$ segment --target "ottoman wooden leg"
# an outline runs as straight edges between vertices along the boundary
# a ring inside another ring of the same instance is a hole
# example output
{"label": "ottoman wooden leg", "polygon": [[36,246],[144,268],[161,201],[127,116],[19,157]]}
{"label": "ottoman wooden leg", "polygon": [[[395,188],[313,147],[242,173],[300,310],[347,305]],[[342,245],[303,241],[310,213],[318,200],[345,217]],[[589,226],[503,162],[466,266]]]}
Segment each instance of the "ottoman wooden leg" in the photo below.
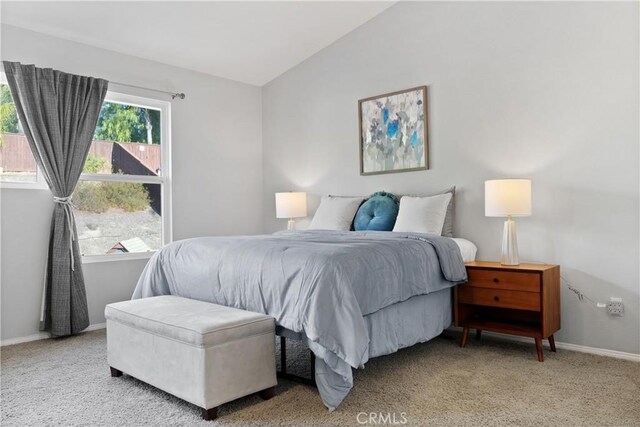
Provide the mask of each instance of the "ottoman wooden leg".
{"label": "ottoman wooden leg", "polygon": [[121,377],[123,374],[123,372],[119,370],[112,367],[110,367],[111,377]]}
{"label": "ottoman wooden leg", "polygon": [[275,395],[275,387],[271,387],[269,388],[268,388],[259,392],[260,397],[265,400],[268,400],[274,397]]}
{"label": "ottoman wooden leg", "polygon": [[216,419],[218,414],[217,415],[218,407],[208,409],[202,408],[202,418],[207,421],[211,421]]}

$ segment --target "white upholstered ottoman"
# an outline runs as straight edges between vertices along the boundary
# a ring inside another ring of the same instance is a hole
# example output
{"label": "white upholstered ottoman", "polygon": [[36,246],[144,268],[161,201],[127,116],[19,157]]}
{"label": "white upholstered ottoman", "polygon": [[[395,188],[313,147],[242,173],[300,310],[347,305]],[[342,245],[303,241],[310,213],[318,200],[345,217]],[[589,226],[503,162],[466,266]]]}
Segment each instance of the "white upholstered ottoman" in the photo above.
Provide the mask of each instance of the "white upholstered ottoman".
{"label": "white upholstered ottoman", "polygon": [[273,397],[274,387],[277,383],[275,368],[275,320],[266,315],[174,296],[159,296],[110,304],[106,306],[108,360],[112,376],[121,376],[123,372],[202,408],[203,419],[210,420],[216,418],[219,405],[256,392],[266,399]]}

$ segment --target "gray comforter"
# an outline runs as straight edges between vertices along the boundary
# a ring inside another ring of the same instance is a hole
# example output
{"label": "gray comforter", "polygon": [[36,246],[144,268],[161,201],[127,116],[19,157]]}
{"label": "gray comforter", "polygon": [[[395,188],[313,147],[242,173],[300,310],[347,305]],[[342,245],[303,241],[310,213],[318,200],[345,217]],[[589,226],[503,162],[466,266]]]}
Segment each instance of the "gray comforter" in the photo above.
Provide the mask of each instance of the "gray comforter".
{"label": "gray comforter", "polygon": [[348,393],[353,384],[351,368],[362,367],[368,359],[369,338],[363,317],[385,307],[412,297],[444,289],[466,280],[466,272],[459,248],[452,239],[428,234],[379,232],[296,231],[257,236],[210,237],[183,240],[165,246],[150,259],[140,278],[133,295],[133,299],[170,294],[272,315],[282,327],[304,334],[308,345],[316,356],[316,379],[321,399],[330,410],[335,409]]}

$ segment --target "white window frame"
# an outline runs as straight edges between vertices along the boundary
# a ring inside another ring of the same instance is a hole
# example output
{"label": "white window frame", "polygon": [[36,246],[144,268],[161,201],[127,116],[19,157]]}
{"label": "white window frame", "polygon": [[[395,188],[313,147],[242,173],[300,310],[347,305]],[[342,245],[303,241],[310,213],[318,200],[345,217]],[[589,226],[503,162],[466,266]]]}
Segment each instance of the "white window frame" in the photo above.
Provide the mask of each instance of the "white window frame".
{"label": "white window frame", "polygon": [[[162,245],[172,242],[172,234],[171,171],[171,106],[170,102],[116,92],[108,91],[105,98],[104,102],[111,102],[129,105],[142,108],[151,108],[161,111],[161,176],[128,175],[110,174],[81,174],[80,180],[87,181],[116,182],[130,182],[154,184],[161,184],[161,229],[162,237],[161,241]],[[82,255],[82,264],[129,260],[144,259],[150,258],[156,251],[141,253],[125,253],[109,255]]]}
{"label": "white window frame", "polygon": [[[22,182],[0,181],[0,189],[19,189],[42,190],[50,190],[44,178],[44,176],[39,166],[36,164],[36,181],[32,182]],[[1,70],[0,75],[0,84],[8,85],[8,83],[5,72]]]}
{"label": "white window frame", "polygon": [[[171,175],[171,102],[136,96],[112,91],[108,91],[103,102],[112,102],[144,108],[151,108],[161,111],[161,176],[154,176],[106,174],[81,174],[80,180],[89,181],[116,182],[131,182],[155,184],[161,184],[161,221],[162,245],[170,243],[173,237],[171,191],[172,184]],[[156,251],[141,253],[126,253],[110,255],[82,255],[82,263],[96,263],[100,262],[145,259],[150,258]],[[41,169],[37,166],[35,182],[0,182],[0,189],[50,190],[45,180]],[[0,71],[0,83],[8,84],[5,73]]]}

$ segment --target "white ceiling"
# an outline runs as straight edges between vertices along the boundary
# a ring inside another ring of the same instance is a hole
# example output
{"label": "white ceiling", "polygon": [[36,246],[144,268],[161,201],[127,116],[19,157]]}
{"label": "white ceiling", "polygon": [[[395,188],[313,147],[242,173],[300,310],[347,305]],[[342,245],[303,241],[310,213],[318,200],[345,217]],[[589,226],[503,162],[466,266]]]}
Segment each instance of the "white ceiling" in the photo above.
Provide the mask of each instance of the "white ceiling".
{"label": "white ceiling", "polygon": [[131,55],[260,86],[268,82],[356,28],[391,6],[394,2],[187,2],[138,1],[134,2],[95,1],[77,2],[25,2],[1,1],[1,22],[43,33]]}

